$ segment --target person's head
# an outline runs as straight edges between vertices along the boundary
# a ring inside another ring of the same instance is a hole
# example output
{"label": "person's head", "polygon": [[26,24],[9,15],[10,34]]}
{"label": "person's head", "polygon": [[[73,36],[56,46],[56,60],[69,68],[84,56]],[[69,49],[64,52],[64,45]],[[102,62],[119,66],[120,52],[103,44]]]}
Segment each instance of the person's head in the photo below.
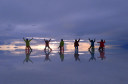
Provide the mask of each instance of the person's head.
{"label": "person's head", "polygon": [[77,41],[77,39],[74,40]]}
{"label": "person's head", "polygon": [[63,39],[60,40],[63,41]]}
{"label": "person's head", "polygon": [[103,42],[103,39],[101,39],[101,42]]}
{"label": "person's head", "polygon": [[93,42],[93,40],[90,41]]}
{"label": "person's head", "polygon": [[25,40],[28,41],[28,39]]}

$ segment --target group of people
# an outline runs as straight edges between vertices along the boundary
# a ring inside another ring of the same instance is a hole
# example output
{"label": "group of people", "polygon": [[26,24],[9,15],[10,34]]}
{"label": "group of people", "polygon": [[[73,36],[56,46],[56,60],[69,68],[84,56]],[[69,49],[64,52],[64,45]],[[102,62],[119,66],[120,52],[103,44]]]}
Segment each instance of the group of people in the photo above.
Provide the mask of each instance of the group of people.
{"label": "group of people", "polygon": [[[24,42],[25,40],[26,46],[26,50],[31,50],[32,52],[32,48],[30,46],[30,41],[34,38],[30,39],[31,40],[25,39],[23,37]],[[101,41],[96,43],[100,43],[99,50],[102,51],[103,51],[105,47],[104,43],[105,45],[105,40],[101,39]],[[45,49],[45,52],[47,48],[50,49],[51,52],[52,50],[49,45],[49,43],[51,40],[52,39],[48,40],[44,39],[45,45],[44,51]],[[64,52],[64,41],[62,38],[60,42],[58,49],[59,48],[61,52]],[[79,43],[80,39],[77,40],[76,38],[74,44],[75,50],[78,50]],[[89,48],[89,50],[92,49],[94,49],[95,45],[94,47],[95,39],[94,40],[90,40],[90,37],[89,40],[91,44]]]}
{"label": "group of people", "polygon": [[[29,58],[30,55],[32,51],[32,48],[30,46],[30,42],[33,38],[29,40],[30,39],[27,39],[23,38],[24,42],[25,40],[26,46],[26,50],[25,48],[26,52],[25,50],[26,54],[26,57],[24,61],[23,60],[23,64],[26,60],[26,62],[31,61],[32,62]],[[49,45],[49,44],[51,40],[52,39],[48,40],[44,39],[45,45],[44,51],[46,56],[45,59],[45,61],[48,61],[49,60],[50,62],[49,55],[52,50]],[[89,41],[91,45],[90,45],[89,49],[88,49],[91,55],[91,59],[90,57],[89,61],[92,60],[96,60],[95,55],[94,57],[95,45],[95,41],[97,40],[93,39],[95,40],[90,40],[90,39],[89,37]],[[105,40],[100,39],[102,40],[101,41],[96,43],[100,43],[99,48],[100,49],[98,49],[100,53],[100,57],[98,58],[101,58],[103,60],[105,58],[104,53],[105,44],[104,46]],[[80,61],[78,52],[78,48],[80,40],[81,39],[76,40],[78,39],[75,39],[74,44],[75,51],[74,55],[76,62],[77,60]],[[61,60],[62,62],[64,59],[64,41],[62,38],[61,40],[58,48],[60,49],[60,52],[59,52]],[[50,48],[50,52],[47,52],[47,47],[49,51]]]}

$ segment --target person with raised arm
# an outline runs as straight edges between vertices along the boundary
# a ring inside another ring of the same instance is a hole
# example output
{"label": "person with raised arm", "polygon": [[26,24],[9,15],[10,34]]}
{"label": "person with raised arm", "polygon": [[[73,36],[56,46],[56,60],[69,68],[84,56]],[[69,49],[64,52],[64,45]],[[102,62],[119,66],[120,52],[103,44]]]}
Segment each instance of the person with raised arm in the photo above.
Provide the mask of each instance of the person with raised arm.
{"label": "person with raised arm", "polygon": [[75,49],[79,50],[78,49],[80,38],[79,40],[75,39],[74,45]]}
{"label": "person with raised arm", "polygon": [[91,44],[89,48],[89,50],[92,48],[94,48],[95,38],[94,40],[90,40],[90,37],[89,40]]}
{"label": "person with raised arm", "polygon": [[24,40],[26,44],[26,48],[24,49],[29,50],[30,48],[32,52],[32,48],[30,46],[30,42],[33,38],[29,40],[28,39],[24,39],[24,36],[23,39]]}
{"label": "person with raised arm", "polygon": [[45,47],[44,50],[46,50],[46,48],[50,49],[52,52],[52,50],[49,45],[49,43],[51,40],[52,39],[48,40],[45,40],[44,38],[45,43]]}
{"label": "person with raised arm", "polygon": [[96,43],[100,43],[99,50],[102,50],[103,51],[105,47],[104,42],[105,44],[105,40],[101,39],[101,41]]}

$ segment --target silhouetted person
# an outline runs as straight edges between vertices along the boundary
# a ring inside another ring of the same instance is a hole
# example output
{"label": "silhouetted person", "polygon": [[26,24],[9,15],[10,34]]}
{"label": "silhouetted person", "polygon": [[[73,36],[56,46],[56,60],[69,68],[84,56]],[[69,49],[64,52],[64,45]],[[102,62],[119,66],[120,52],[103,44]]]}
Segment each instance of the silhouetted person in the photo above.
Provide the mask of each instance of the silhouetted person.
{"label": "silhouetted person", "polygon": [[103,56],[105,55],[105,51],[103,50],[99,50],[100,56],[101,57],[97,57],[102,59],[100,60],[103,60],[107,57]]}
{"label": "silhouetted person", "polygon": [[60,56],[61,61],[65,60],[64,59],[64,52],[60,50],[59,54]]}
{"label": "silhouetted person", "polygon": [[48,51],[44,51],[45,53],[45,61],[51,61],[49,57],[49,56],[51,52],[51,51],[46,52]]}
{"label": "silhouetted person", "polygon": [[45,44],[45,49],[43,50],[46,50],[46,48],[50,49],[52,52],[52,50],[49,45],[49,43],[51,40],[52,39],[49,40],[45,40],[44,38]]}
{"label": "silhouetted person", "polygon": [[29,61],[33,63],[31,59],[30,61],[30,58],[29,58],[32,51],[25,51],[26,57],[23,62],[24,64],[24,62],[28,62]]}
{"label": "silhouetted person", "polygon": [[59,46],[60,50],[60,52],[63,51],[64,53],[64,42],[62,38]]}
{"label": "silhouetted person", "polygon": [[30,46],[30,42],[33,38],[29,40],[27,39],[25,40],[23,36],[23,39],[26,43],[26,48],[25,49],[29,51],[30,48],[32,52],[32,50]]}
{"label": "silhouetted person", "polygon": [[89,40],[91,44],[89,48],[89,49],[94,48],[95,38],[94,40],[90,40],[90,37]]}
{"label": "silhouetted person", "polygon": [[89,48],[90,55],[91,53],[91,59],[90,57],[89,62],[91,60],[95,60],[96,62],[95,54],[94,56],[95,52],[95,50],[96,49],[92,48],[90,50]]}
{"label": "silhouetted person", "polygon": [[75,49],[79,50],[78,49],[80,38],[79,40],[75,39],[74,45]]}
{"label": "silhouetted person", "polygon": [[99,43],[100,43],[99,50],[102,50],[103,52],[105,45],[104,46],[105,40],[103,42],[102,38],[100,42],[96,42]]}
{"label": "silhouetted person", "polygon": [[75,49],[74,57],[77,62],[77,60],[80,61],[78,50],[79,49]]}

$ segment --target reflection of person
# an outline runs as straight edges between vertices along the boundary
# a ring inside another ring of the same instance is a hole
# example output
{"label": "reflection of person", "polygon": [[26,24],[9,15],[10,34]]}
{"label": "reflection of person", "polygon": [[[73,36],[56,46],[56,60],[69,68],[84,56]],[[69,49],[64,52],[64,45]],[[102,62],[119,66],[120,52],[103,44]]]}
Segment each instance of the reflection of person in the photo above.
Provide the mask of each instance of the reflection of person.
{"label": "reflection of person", "polygon": [[74,45],[75,49],[79,50],[78,49],[80,38],[79,40],[75,39]]}
{"label": "reflection of person", "polygon": [[45,49],[44,53],[45,51],[45,61],[51,61],[49,57],[49,56],[51,52],[52,51],[46,51]]}
{"label": "reflection of person", "polygon": [[105,52],[103,50],[99,50],[100,56],[101,57],[97,57],[102,59],[100,60],[103,60],[107,57],[103,56],[105,55]]}
{"label": "reflection of person", "polygon": [[28,62],[29,61],[33,63],[31,59],[30,61],[30,58],[29,58],[32,51],[25,51],[26,57],[23,62],[24,64],[24,62]]}
{"label": "reflection of person", "polygon": [[60,44],[58,48],[60,48],[60,51],[64,51],[64,42],[62,38]]}
{"label": "reflection of person", "polygon": [[27,39],[25,40],[23,36],[23,39],[26,43],[26,50],[29,49],[27,50],[31,49],[32,50],[30,46],[30,42],[33,38],[29,40]]}
{"label": "reflection of person", "polygon": [[89,38],[89,40],[91,44],[89,48],[89,49],[94,48],[95,38],[94,40],[90,40]]}
{"label": "reflection of person", "polygon": [[75,49],[74,57],[77,62],[77,60],[80,61],[78,50],[79,49]]}
{"label": "reflection of person", "polygon": [[45,44],[45,49],[44,49],[45,51],[48,46],[48,50],[49,48],[52,52],[52,50],[49,45],[49,43],[51,40],[52,39],[48,40],[45,40],[44,38]]}
{"label": "reflection of person", "polygon": [[102,38],[100,42],[96,42],[99,43],[100,43],[99,50],[102,50],[100,49],[104,50],[105,44],[104,46],[105,40],[103,42]]}
{"label": "reflection of person", "polygon": [[60,55],[61,63],[64,59],[64,52],[60,50],[59,55]]}
{"label": "reflection of person", "polygon": [[90,57],[89,61],[92,60],[96,60],[95,55],[94,57],[95,51],[94,47],[93,49],[92,47],[91,50],[89,48],[90,55],[91,53],[91,59]]}

